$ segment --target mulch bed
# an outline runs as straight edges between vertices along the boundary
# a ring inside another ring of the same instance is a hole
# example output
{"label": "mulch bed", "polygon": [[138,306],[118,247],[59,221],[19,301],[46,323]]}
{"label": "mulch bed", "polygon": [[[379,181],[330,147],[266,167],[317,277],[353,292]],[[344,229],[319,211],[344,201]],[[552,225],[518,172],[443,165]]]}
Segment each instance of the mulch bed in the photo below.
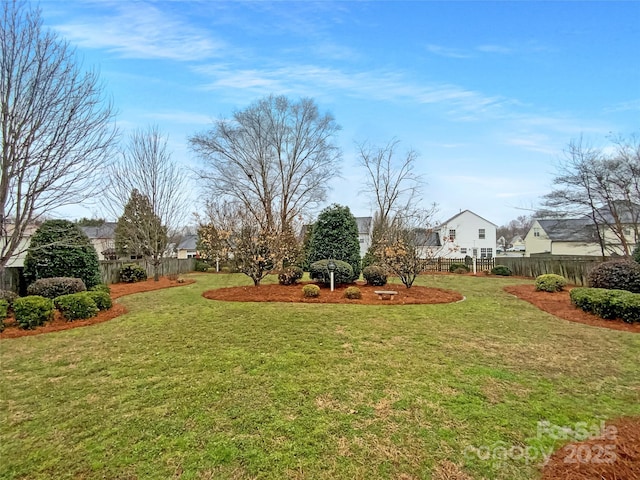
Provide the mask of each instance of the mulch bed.
{"label": "mulch bed", "polygon": [[611,422],[607,422],[603,438],[591,439],[566,445],[557,450],[551,457],[543,470],[542,480],[640,480],[640,418],[624,417]]}
{"label": "mulch bed", "polygon": [[[459,293],[451,290],[414,286],[408,289],[401,285],[389,285],[382,287],[369,286],[358,283],[357,287],[361,290],[362,299],[348,299],[343,297],[346,286],[337,286],[332,293],[329,287],[321,287],[320,296],[313,298],[305,298],[302,293],[303,283],[289,286],[284,286],[277,284],[267,284],[256,287],[252,286],[232,287],[210,290],[203,293],[204,298],[213,300],[243,302],[272,302],[305,303],[332,303],[378,305],[436,304],[457,302],[465,298]],[[392,290],[398,292],[392,299],[382,300],[373,292],[381,290],[385,291]]]}
{"label": "mulch bed", "polygon": [[553,293],[536,291],[534,285],[518,285],[504,287],[505,291],[517,297],[530,303],[544,311],[562,319],[594,326],[635,333],[640,333],[640,323],[627,323],[621,320],[605,320],[597,316],[583,311],[572,304],[569,295],[569,291],[557,292]]}
{"label": "mulch bed", "polygon": [[[56,310],[54,319],[44,325],[33,330],[26,330],[20,329],[14,319],[11,317],[5,320],[6,329],[0,335],[0,339],[12,338],[16,338],[60,331],[91,325],[107,321],[124,314],[128,311],[124,306],[114,302],[113,307],[108,310],[99,312],[97,316],[88,319],[69,322]],[[110,285],[111,293],[110,295],[113,300],[125,295],[150,291],[166,288],[186,285],[194,282],[194,280],[186,280],[182,283],[169,279],[165,277],[161,277],[157,283],[151,279],[143,282],[114,284]]]}

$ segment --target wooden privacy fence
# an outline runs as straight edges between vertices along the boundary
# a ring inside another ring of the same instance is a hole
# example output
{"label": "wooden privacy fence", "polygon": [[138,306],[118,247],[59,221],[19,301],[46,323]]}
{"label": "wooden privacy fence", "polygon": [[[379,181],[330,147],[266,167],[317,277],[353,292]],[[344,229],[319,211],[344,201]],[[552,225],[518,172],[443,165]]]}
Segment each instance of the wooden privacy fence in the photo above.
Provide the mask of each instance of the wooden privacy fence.
{"label": "wooden privacy fence", "polygon": [[[144,260],[135,260],[125,261],[118,260],[114,261],[100,261],[102,281],[107,284],[116,283],[119,281],[119,271],[122,266],[126,264],[136,264],[141,266],[146,269],[148,277],[152,278],[154,274],[154,269],[152,263]],[[195,265],[196,259],[192,258],[186,259],[164,258],[159,268],[159,274],[162,276],[174,274],[181,274],[190,272],[195,270]]]}
{"label": "wooden privacy fence", "polygon": [[[473,267],[472,259],[468,258],[467,261],[469,263],[465,263],[465,258],[432,258],[434,259],[425,260],[422,267],[422,272],[448,272],[451,265],[454,264],[466,264],[471,271]],[[481,272],[485,270],[490,270],[494,267],[496,262],[494,258],[478,258],[476,261],[476,267],[478,272]]]}
{"label": "wooden privacy fence", "polygon": [[501,257],[496,262],[510,268],[514,275],[530,277],[537,277],[538,275],[551,273],[561,275],[567,279],[569,283],[582,286],[587,284],[587,276],[590,270],[596,265],[602,262],[602,259],[598,257],[562,257],[558,258],[544,257]]}

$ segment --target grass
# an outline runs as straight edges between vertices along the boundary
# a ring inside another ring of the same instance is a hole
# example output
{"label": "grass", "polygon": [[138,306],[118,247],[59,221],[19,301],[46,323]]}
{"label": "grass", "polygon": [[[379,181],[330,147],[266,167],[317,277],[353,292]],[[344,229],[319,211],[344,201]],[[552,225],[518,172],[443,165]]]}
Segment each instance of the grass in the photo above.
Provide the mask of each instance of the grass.
{"label": "grass", "polygon": [[193,285],[120,298],[131,313],[108,322],[63,332],[3,341],[0,345],[1,375],[0,478],[64,478],[299,479],[371,478],[434,479],[530,479],[539,476],[539,461],[482,459],[469,448],[510,446],[550,449],[562,444],[547,435],[537,436],[538,421],[565,426],[640,413],[640,336],[562,321],[503,292],[502,287],[522,280],[451,276],[419,277],[417,284],[456,289],[466,296],[466,302],[447,305],[384,306],[227,303],[202,299],[202,290],[251,282],[243,275],[201,275]]}

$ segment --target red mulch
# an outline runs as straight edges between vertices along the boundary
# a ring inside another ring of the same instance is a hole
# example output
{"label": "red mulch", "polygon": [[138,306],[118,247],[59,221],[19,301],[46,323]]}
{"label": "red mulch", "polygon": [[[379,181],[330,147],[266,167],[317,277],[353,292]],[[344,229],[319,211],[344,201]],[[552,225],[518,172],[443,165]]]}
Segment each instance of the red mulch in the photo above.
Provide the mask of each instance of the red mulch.
{"label": "red mulch", "polygon": [[[113,307],[108,310],[99,312],[97,316],[88,319],[69,322],[64,319],[60,312],[56,312],[53,320],[40,327],[33,330],[26,330],[20,329],[13,318],[9,318],[5,320],[6,329],[0,335],[0,339],[11,338],[15,338],[59,331],[91,325],[107,321],[124,314],[128,310],[123,306],[114,302]],[[186,285],[194,282],[194,280],[187,280],[182,283],[169,279],[165,277],[161,277],[158,282],[154,282],[152,278],[144,282],[130,283],[123,283],[110,285],[111,293],[110,295],[113,300],[125,295],[144,292],[178,286]]]}
{"label": "red mulch", "polygon": [[630,418],[626,417],[607,423],[604,432],[603,438],[593,439],[571,443],[557,450],[551,457],[543,470],[542,480],[640,480],[640,418]]}
{"label": "red mulch", "polygon": [[569,291],[558,292],[552,293],[535,291],[535,285],[504,286],[505,291],[517,297],[530,303],[544,311],[563,319],[588,325],[636,333],[640,333],[640,323],[627,323],[621,320],[605,320],[597,316],[583,311],[572,304],[569,295]]}
{"label": "red mulch", "polygon": [[[338,303],[350,304],[387,305],[452,303],[464,299],[462,295],[455,291],[417,286],[407,289],[402,285],[389,285],[382,287],[377,287],[359,284],[356,286],[361,290],[362,299],[348,299],[343,296],[346,286],[337,286],[332,293],[328,287],[321,287],[320,297],[310,298],[303,297],[301,284],[286,286],[275,284],[268,285],[221,288],[204,292],[203,296],[208,299],[226,301],[249,302]],[[398,292],[392,299],[382,300],[373,292],[377,290],[387,291],[391,290]]]}

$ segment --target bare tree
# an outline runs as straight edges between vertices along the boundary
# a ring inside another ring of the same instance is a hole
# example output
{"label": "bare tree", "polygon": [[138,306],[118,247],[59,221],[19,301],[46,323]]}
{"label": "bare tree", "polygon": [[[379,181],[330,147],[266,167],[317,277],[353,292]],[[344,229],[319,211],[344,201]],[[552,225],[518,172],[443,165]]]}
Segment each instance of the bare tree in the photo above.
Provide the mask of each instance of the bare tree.
{"label": "bare tree", "polygon": [[26,2],[10,0],[2,2],[0,41],[0,127],[2,133],[2,149],[0,191],[0,271],[2,271],[11,257],[18,252],[28,227],[56,208],[81,202],[94,196],[100,175],[109,158],[116,133],[113,123],[114,114],[111,104],[103,98],[103,89],[95,71],[83,72],[72,48],[55,34],[43,29],[39,10],[31,10]]}
{"label": "bare tree", "polygon": [[411,149],[404,154],[399,156],[397,152],[399,141],[394,139],[382,147],[375,147],[365,143],[358,144],[359,164],[367,170],[367,178],[365,182],[365,192],[371,195],[374,200],[376,221],[385,226],[397,213],[410,211],[420,199],[420,191],[422,184],[422,177],[415,173],[415,163],[418,157],[417,152]]}
{"label": "bare tree", "polygon": [[120,160],[112,164],[109,175],[109,181],[105,194],[105,207],[118,217],[125,210],[125,204],[134,191],[149,204],[152,215],[141,216],[150,220],[131,223],[127,229],[139,229],[136,235],[130,234],[131,238],[149,239],[148,245],[141,245],[136,247],[154,266],[154,279],[158,279],[159,267],[167,245],[165,240],[168,231],[175,231],[186,215],[188,203],[188,179],[185,172],[177,163],[173,162],[167,148],[167,137],[162,134],[157,127],[152,126],[144,130],[137,130],[131,133],[128,146],[122,153]]}
{"label": "bare tree", "polygon": [[328,181],[338,173],[338,164],[341,154],[334,137],[340,128],[330,114],[321,114],[313,100],[304,99],[294,102],[283,96],[270,96],[252,104],[244,110],[235,112],[232,119],[224,119],[217,122],[212,130],[194,136],[189,139],[192,148],[204,161],[205,167],[200,176],[213,197],[240,202],[248,213],[252,215],[264,231],[282,232],[290,228],[297,217],[307,214],[325,200]]}
{"label": "bare tree", "polygon": [[543,204],[546,210],[539,212],[538,216],[548,215],[563,218],[589,218],[603,257],[608,253],[619,253],[625,256],[629,256],[638,238],[640,218],[640,184],[638,178],[640,167],[640,144],[632,138],[629,142],[619,140],[612,153],[606,153],[601,149],[590,146],[581,139],[571,142],[565,152],[565,158],[558,169],[558,173],[554,181],[555,188],[544,197]]}

